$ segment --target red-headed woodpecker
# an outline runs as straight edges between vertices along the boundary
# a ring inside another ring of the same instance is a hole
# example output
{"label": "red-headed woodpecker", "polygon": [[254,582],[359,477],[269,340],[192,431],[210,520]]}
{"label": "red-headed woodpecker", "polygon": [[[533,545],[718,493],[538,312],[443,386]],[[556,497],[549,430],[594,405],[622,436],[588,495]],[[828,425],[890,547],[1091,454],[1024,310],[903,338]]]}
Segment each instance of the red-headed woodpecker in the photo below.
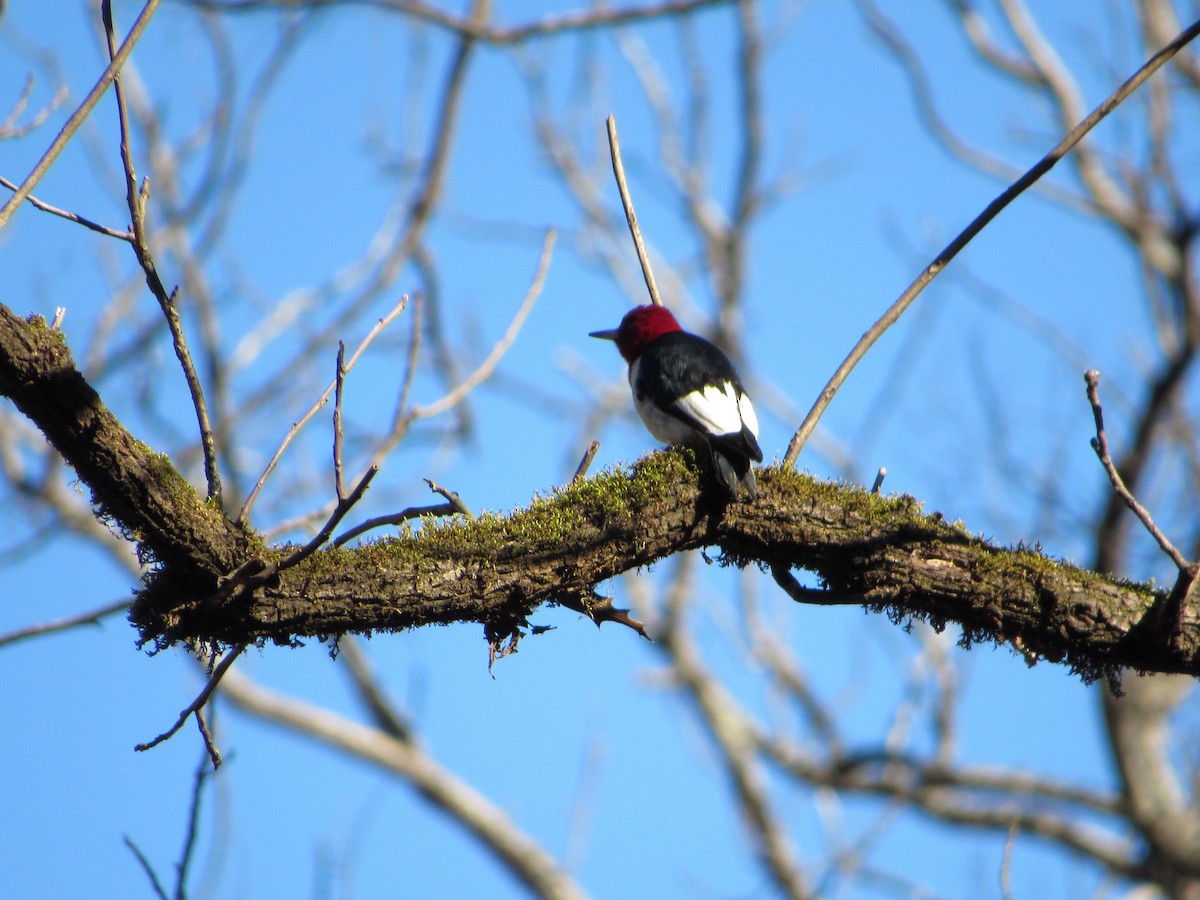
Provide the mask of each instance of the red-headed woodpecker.
{"label": "red-headed woodpecker", "polygon": [[721,485],[731,499],[737,500],[739,483],[746,487],[752,499],[757,499],[756,481],[750,462],[763,460],[757,437],[759,427],[755,411],[729,358],[719,349],[702,337],[683,331],[672,313],[663,306],[638,306],[625,315],[618,329],[592,332],[590,336],[614,341],[629,366],[629,380],[638,414],[653,436],[670,445],[704,446],[711,452],[714,470]]}

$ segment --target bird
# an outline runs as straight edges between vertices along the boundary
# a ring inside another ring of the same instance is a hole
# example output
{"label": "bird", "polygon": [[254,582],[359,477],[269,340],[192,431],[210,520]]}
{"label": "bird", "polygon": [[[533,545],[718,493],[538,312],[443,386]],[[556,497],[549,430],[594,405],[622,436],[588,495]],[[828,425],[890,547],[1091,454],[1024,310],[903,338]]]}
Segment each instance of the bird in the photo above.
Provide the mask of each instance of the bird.
{"label": "bird", "polygon": [[628,377],[637,412],[651,435],[669,445],[688,445],[709,450],[718,483],[729,500],[738,500],[740,484],[746,488],[752,501],[757,499],[757,486],[751,463],[764,459],[757,439],[759,426],[755,410],[730,359],[708,340],[683,330],[673,314],[663,305],[642,305],[627,312],[617,329],[590,332],[591,337],[613,341],[629,367]]}

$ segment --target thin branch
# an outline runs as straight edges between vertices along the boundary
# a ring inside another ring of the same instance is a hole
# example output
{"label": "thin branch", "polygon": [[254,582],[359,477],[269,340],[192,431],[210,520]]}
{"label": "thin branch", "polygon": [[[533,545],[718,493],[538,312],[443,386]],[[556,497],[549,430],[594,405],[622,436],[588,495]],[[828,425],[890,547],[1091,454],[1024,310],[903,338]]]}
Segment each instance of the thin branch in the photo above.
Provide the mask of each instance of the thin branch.
{"label": "thin branch", "polygon": [[150,862],[140,849],[128,835],[123,835],[123,841],[126,847],[131,851],[149,880],[156,896],[162,900],[170,900]]}
{"label": "thin branch", "polygon": [[1000,882],[1003,900],[1014,900],[1011,882],[1011,870],[1013,851],[1017,834],[1017,828],[1015,822],[1010,828],[1005,842],[1000,871]]}
{"label": "thin branch", "polygon": [[0,141],[24,137],[41,126],[50,116],[69,96],[69,89],[64,85],[59,88],[49,102],[32,116],[30,120],[19,126],[17,121],[27,108],[35,83],[33,74],[29,74],[9,115],[0,125]]}
{"label": "thin branch", "polygon": [[415,737],[411,723],[399,712],[378,681],[360,641],[353,636],[343,636],[337,641],[338,660],[344,663],[358,693],[359,698],[371,713],[377,727],[391,738],[407,743],[414,743]]}
{"label": "thin branch", "polygon": [[869,493],[875,494],[879,494],[887,474],[887,467],[880,467],[877,472],[875,479]]}
{"label": "thin branch", "polygon": [[1186,573],[1192,566],[1181,553],[1158,527],[1149,511],[1141,505],[1128,489],[1116,468],[1109,453],[1107,438],[1104,427],[1102,409],[1098,393],[1099,371],[1089,369],[1084,375],[1087,386],[1087,396],[1092,408],[1096,429],[1096,437],[1092,439],[1092,446],[1109,477],[1115,492],[1138,518],[1163,551],[1175,564],[1181,573]]}
{"label": "thin branch", "polygon": [[[126,197],[132,220],[133,246],[138,261],[144,272],[147,285],[160,305],[169,327],[175,352],[183,371],[197,417],[203,453],[208,498],[220,504],[222,492],[214,435],[202,386],[194,365],[184,333],[177,305],[178,287],[168,293],[158,273],[149,243],[145,217],[150,181],[144,180],[139,190],[131,150],[128,118],[125,97],[120,76],[115,74],[113,81],[117,104],[120,132],[120,154],[126,179]],[[110,56],[114,59],[117,52],[110,0],[101,0],[101,13]]]}
{"label": "thin branch", "polygon": [[211,762],[214,770],[218,769],[222,762],[222,757],[216,745],[208,725],[203,709],[198,709],[195,713],[196,723],[204,742],[206,751]]}
{"label": "thin branch", "polygon": [[[727,5],[732,0],[674,0],[625,9],[590,8],[584,11],[572,11],[556,15],[547,15],[527,24],[512,26],[494,25],[474,17],[462,18],[417,0],[352,0],[360,5],[398,12],[429,23],[466,38],[495,46],[515,45],[534,39],[553,36],[576,31],[597,30],[661,18],[670,18],[716,6]],[[239,12],[273,8],[293,10],[298,6],[319,8],[331,5],[337,0],[219,0],[186,0],[190,5],[207,10]]]}
{"label": "thin branch", "polygon": [[439,485],[431,479],[424,479],[431,490],[445,497],[448,502],[454,511],[470,519],[476,519],[477,517],[456,492],[447,489]]}
{"label": "thin branch", "polygon": [[[267,465],[255,486],[247,498],[234,523],[240,525],[245,524],[250,510],[263,486],[274,470],[286,449],[302,429],[328,400],[329,396],[336,389],[336,379],[325,390],[309,410],[291,428]],[[348,373],[365,350],[385,327],[397,318],[407,306],[409,297],[405,294],[388,314],[381,318],[363,340],[345,365],[344,372]]]}
{"label": "thin branch", "polygon": [[[1117,798],[1097,798],[1085,791],[1030,777],[1028,773],[983,773],[981,778],[972,777],[974,770],[963,767],[948,769],[940,763],[924,763],[901,754],[878,752],[839,756],[831,760],[817,758],[809,750],[790,742],[762,734],[757,736],[758,745],[783,772],[803,783],[844,793],[883,797],[909,806],[932,819],[948,823],[1007,832],[1011,828],[1090,858],[1120,875],[1133,876],[1138,864],[1137,850],[1123,832],[1125,809]],[[1064,801],[1117,818],[1114,829],[1102,829],[1078,809],[1059,811],[1047,807],[1047,799]]]}
{"label": "thin branch", "polygon": [[457,493],[444,488],[428,478],[425,480],[430,489],[446,498],[447,502],[443,504],[417,507],[409,507],[397,513],[372,518],[348,530],[333,541],[331,546],[338,547],[344,545],[354,538],[372,529],[386,525],[397,525],[409,520],[426,516],[449,516],[458,514],[470,519],[477,518]]}
{"label": "thin branch", "polygon": [[[25,198],[30,205],[40,210],[76,223],[100,234],[128,242],[132,242],[134,238],[132,231],[128,230],[122,231],[99,224],[78,214],[56,207],[39,199],[31,194]],[[18,186],[6,178],[0,176],[0,185],[11,191],[18,191]]]}
{"label": "thin branch", "polygon": [[336,366],[335,387],[335,403],[333,421],[334,430],[333,453],[336,495],[339,502],[345,500],[345,494],[343,480],[342,455],[343,439],[342,404],[345,373],[345,346],[343,341],[339,341]]}
{"label": "thin branch", "polygon": [[574,482],[584,478],[600,446],[600,441],[593,439],[589,444],[580,461],[574,475],[570,481]]}
{"label": "thin branch", "polygon": [[102,619],[128,609],[132,601],[127,598],[79,615],[44,622],[22,628],[0,635],[0,646],[15,643],[29,638],[56,633],[85,625],[99,624]]}
{"label": "thin branch", "polygon": [[468,377],[438,400],[425,405],[412,407],[407,417],[409,422],[435,416],[454,407],[477,386],[491,375],[496,366],[515,340],[532,308],[542,292],[556,240],[556,232],[552,229],[547,233],[533,280],[521,304],[504,334],[477,368]]}
{"label": "thin branch", "polygon": [[[187,895],[186,886],[188,870],[195,851],[199,829],[200,812],[204,786],[211,773],[220,763],[214,759],[212,771],[205,764],[205,760],[201,758],[194,776],[189,809],[187,829],[179,861],[176,865],[176,877],[175,900],[186,900]],[[197,710],[196,715],[206,739],[206,746],[210,748],[209,753],[213,753],[211,739],[203,722],[201,710]]]}
{"label": "thin branch", "polygon": [[6,226],[18,207],[27,200],[33,190],[74,136],[112,82],[146,29],[161,0],[147,0],[120,48],[114,53],[108,66],[76,110],[69,118],[52,143],[23,182],[0,210],[0,230]]}
{"label": "thin branch", "polygon": [[[903,69],[909,81],[917,113],[928,130],[952,155],[988,174],[1006,181],[1015,180],[1021,173],[1017,167],[974,146],[961,137],[943,118],[938,108],[930,80],[915,51],[895,27],[870,0],[857,0],[870,28]],[[1037,84],[1032,68],[1006,56],[991,43],[982,27],[981,17],[974,8],[955,2],[955,8],[963,18],[962,27],[980,57],[986,62],[1026,85]],[[1086,201],[1077,194],[1047,183],[1039,185],[1039,189],[1069,208],[1085,210],[1090,209]]]}
{"label": "thin branch", "polygon": [[752,832],[760,861],[780,893],[794,900],[813,896],[808,880],[798,861],[786,829],[773,810],[765,772],[755,751],[754,730],[745,712],[722,684],[705,668],[696,647],[685,635],[682,622],[691,580],[687,564],[692,557],[682,556],[668,595],[660,644],[671,660],[674,674],[692,702],[718,753],[721,764],[736,794],[739,806]]}
{"label": "thin branch", "polygon": [[223,677],[238,657],[246,649],[247,644],[243,643],[233,647],[216,667],[206,685],[193,701],[181,713],[175,724],[169,729],[148,742],[135,745],[135,751],[142,752],[150,749],[170,738],[180,730],[190,716],[203,708]]}
{"label": "thin branch", "polygon": [[397,513],[373,517],[346,531],[331,542],[332,547],[340,547],[362,534],[383,526],[401,524],[412,519],[428,516],[440,517],[454,515],[460,511],[451,503],[447,502],[442,504],[408,507]]}
{"label": "thin branch", "polygon": [[782,693],[797,705],[821,746],[831,755],[841,754],[842,741],[839,735],[836,718],[821,700],[804,673],[799,660],[777,627],[765,621],[752,592],[744,589],[742,610],[750,640],[750,652],[756,665],[761,666]]}
{"label": "thin branch", "polygon": [[612,621],[626,626],[647,640],[654,642],[646,630],[644,623],[630,615],[631,609],[616,607],[612,598],[603,596],[591,589],[580,591],[566,591],[556,596],[554,600],[557,604],[586,616],[596,624],[598,628],[606,621]]}
{"label": "thin branch", "polygon": [[351,492],[344,498],[339,500],[333,512],[323,527],[308,543],[277,562],[268,566],[260,573],[255,574],[252,581],[257,584],[261,584],[268,578],[297,565],[317,551],[329,538],[337,526],[352,507],[358,503],[379,470],[378,465],[372,465],[367,470]]}
{"label": "thin branch", "polygon": [[633,240],[652,304],[656,306],[663,305],[653,273],[628,187],[623,164],[621,157],[615,117],[611,114],[607,120],[607,131],[613,170],[630,233]]}
{"label": "thin branch", "polygon": [[516,826],[506,813],[408,741],[401,740],[338,715],[326,709],[275,693],[253,683],[239,673],[234,671],[221,687],[222,695],[239,708],[361,760],[368,762],[412,785],[423,798],[474,837],[503,864],[510,873],[538,897],[554,900],[581,900],[586,896],[558,862]]}
{"label": "thin branch", "polygon": [[411,329],[404,379],[399,393],[393,420],[393,429],[397,422],[401,421],[408,409],[412,388],[414,384],[419,360],[424,322],[424,311],[426,303],[423,294],[416,294],[414,298]]}
{"label": "thin branch", "polygon": [[1099,123],[1173,56],[1200,33],[1200,20],[1197,20],[1160,51],[1152,56],[1144,65],[1067,134],[1063,140],[993,201],[961,232],[954,238],[860,339],[827,383],[790,443],[783,461],[784,466],[794,466],[802,449],[828,405],[856,365],[873,345],[901,316],[923,290],[974,237],[1017,197],[1042,177]]}

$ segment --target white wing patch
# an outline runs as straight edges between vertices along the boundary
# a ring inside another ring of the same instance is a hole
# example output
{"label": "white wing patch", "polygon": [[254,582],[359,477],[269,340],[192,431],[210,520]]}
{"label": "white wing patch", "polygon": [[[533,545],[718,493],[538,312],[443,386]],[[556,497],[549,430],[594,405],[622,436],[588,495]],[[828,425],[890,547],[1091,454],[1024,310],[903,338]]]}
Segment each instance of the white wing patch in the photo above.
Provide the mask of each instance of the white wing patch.
{"label": "white wing patch", "polygon": [[710,435],[739,434],[744,424],[751,426],[752,431],[757,432],[757,420],[748,399],[744,395],[740,398],[732,383],[726,382],[721,385],[708,385],[701,391],[694,391],[676,400],[674,406],[682,412],[699,422]]}
{"label": "white wing patch", "polygon": [[757,417],[749,396],[745,394],[741,394],[738,399],[738,408],[740,413],[741,421],[753,435],[757,438],[759,433],[759,425]]}

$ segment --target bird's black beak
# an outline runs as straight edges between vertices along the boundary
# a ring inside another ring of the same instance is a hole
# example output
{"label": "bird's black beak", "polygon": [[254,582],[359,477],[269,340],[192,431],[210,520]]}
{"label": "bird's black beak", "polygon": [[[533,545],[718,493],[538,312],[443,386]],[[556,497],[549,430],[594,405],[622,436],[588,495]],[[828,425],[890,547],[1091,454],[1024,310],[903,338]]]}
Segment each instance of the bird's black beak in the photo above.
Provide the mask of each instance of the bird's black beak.
{"label": "bird's black beak", "polygon": [[608,329],[589,333],[589,336],[600,339],[616,341],[618,329]]}

